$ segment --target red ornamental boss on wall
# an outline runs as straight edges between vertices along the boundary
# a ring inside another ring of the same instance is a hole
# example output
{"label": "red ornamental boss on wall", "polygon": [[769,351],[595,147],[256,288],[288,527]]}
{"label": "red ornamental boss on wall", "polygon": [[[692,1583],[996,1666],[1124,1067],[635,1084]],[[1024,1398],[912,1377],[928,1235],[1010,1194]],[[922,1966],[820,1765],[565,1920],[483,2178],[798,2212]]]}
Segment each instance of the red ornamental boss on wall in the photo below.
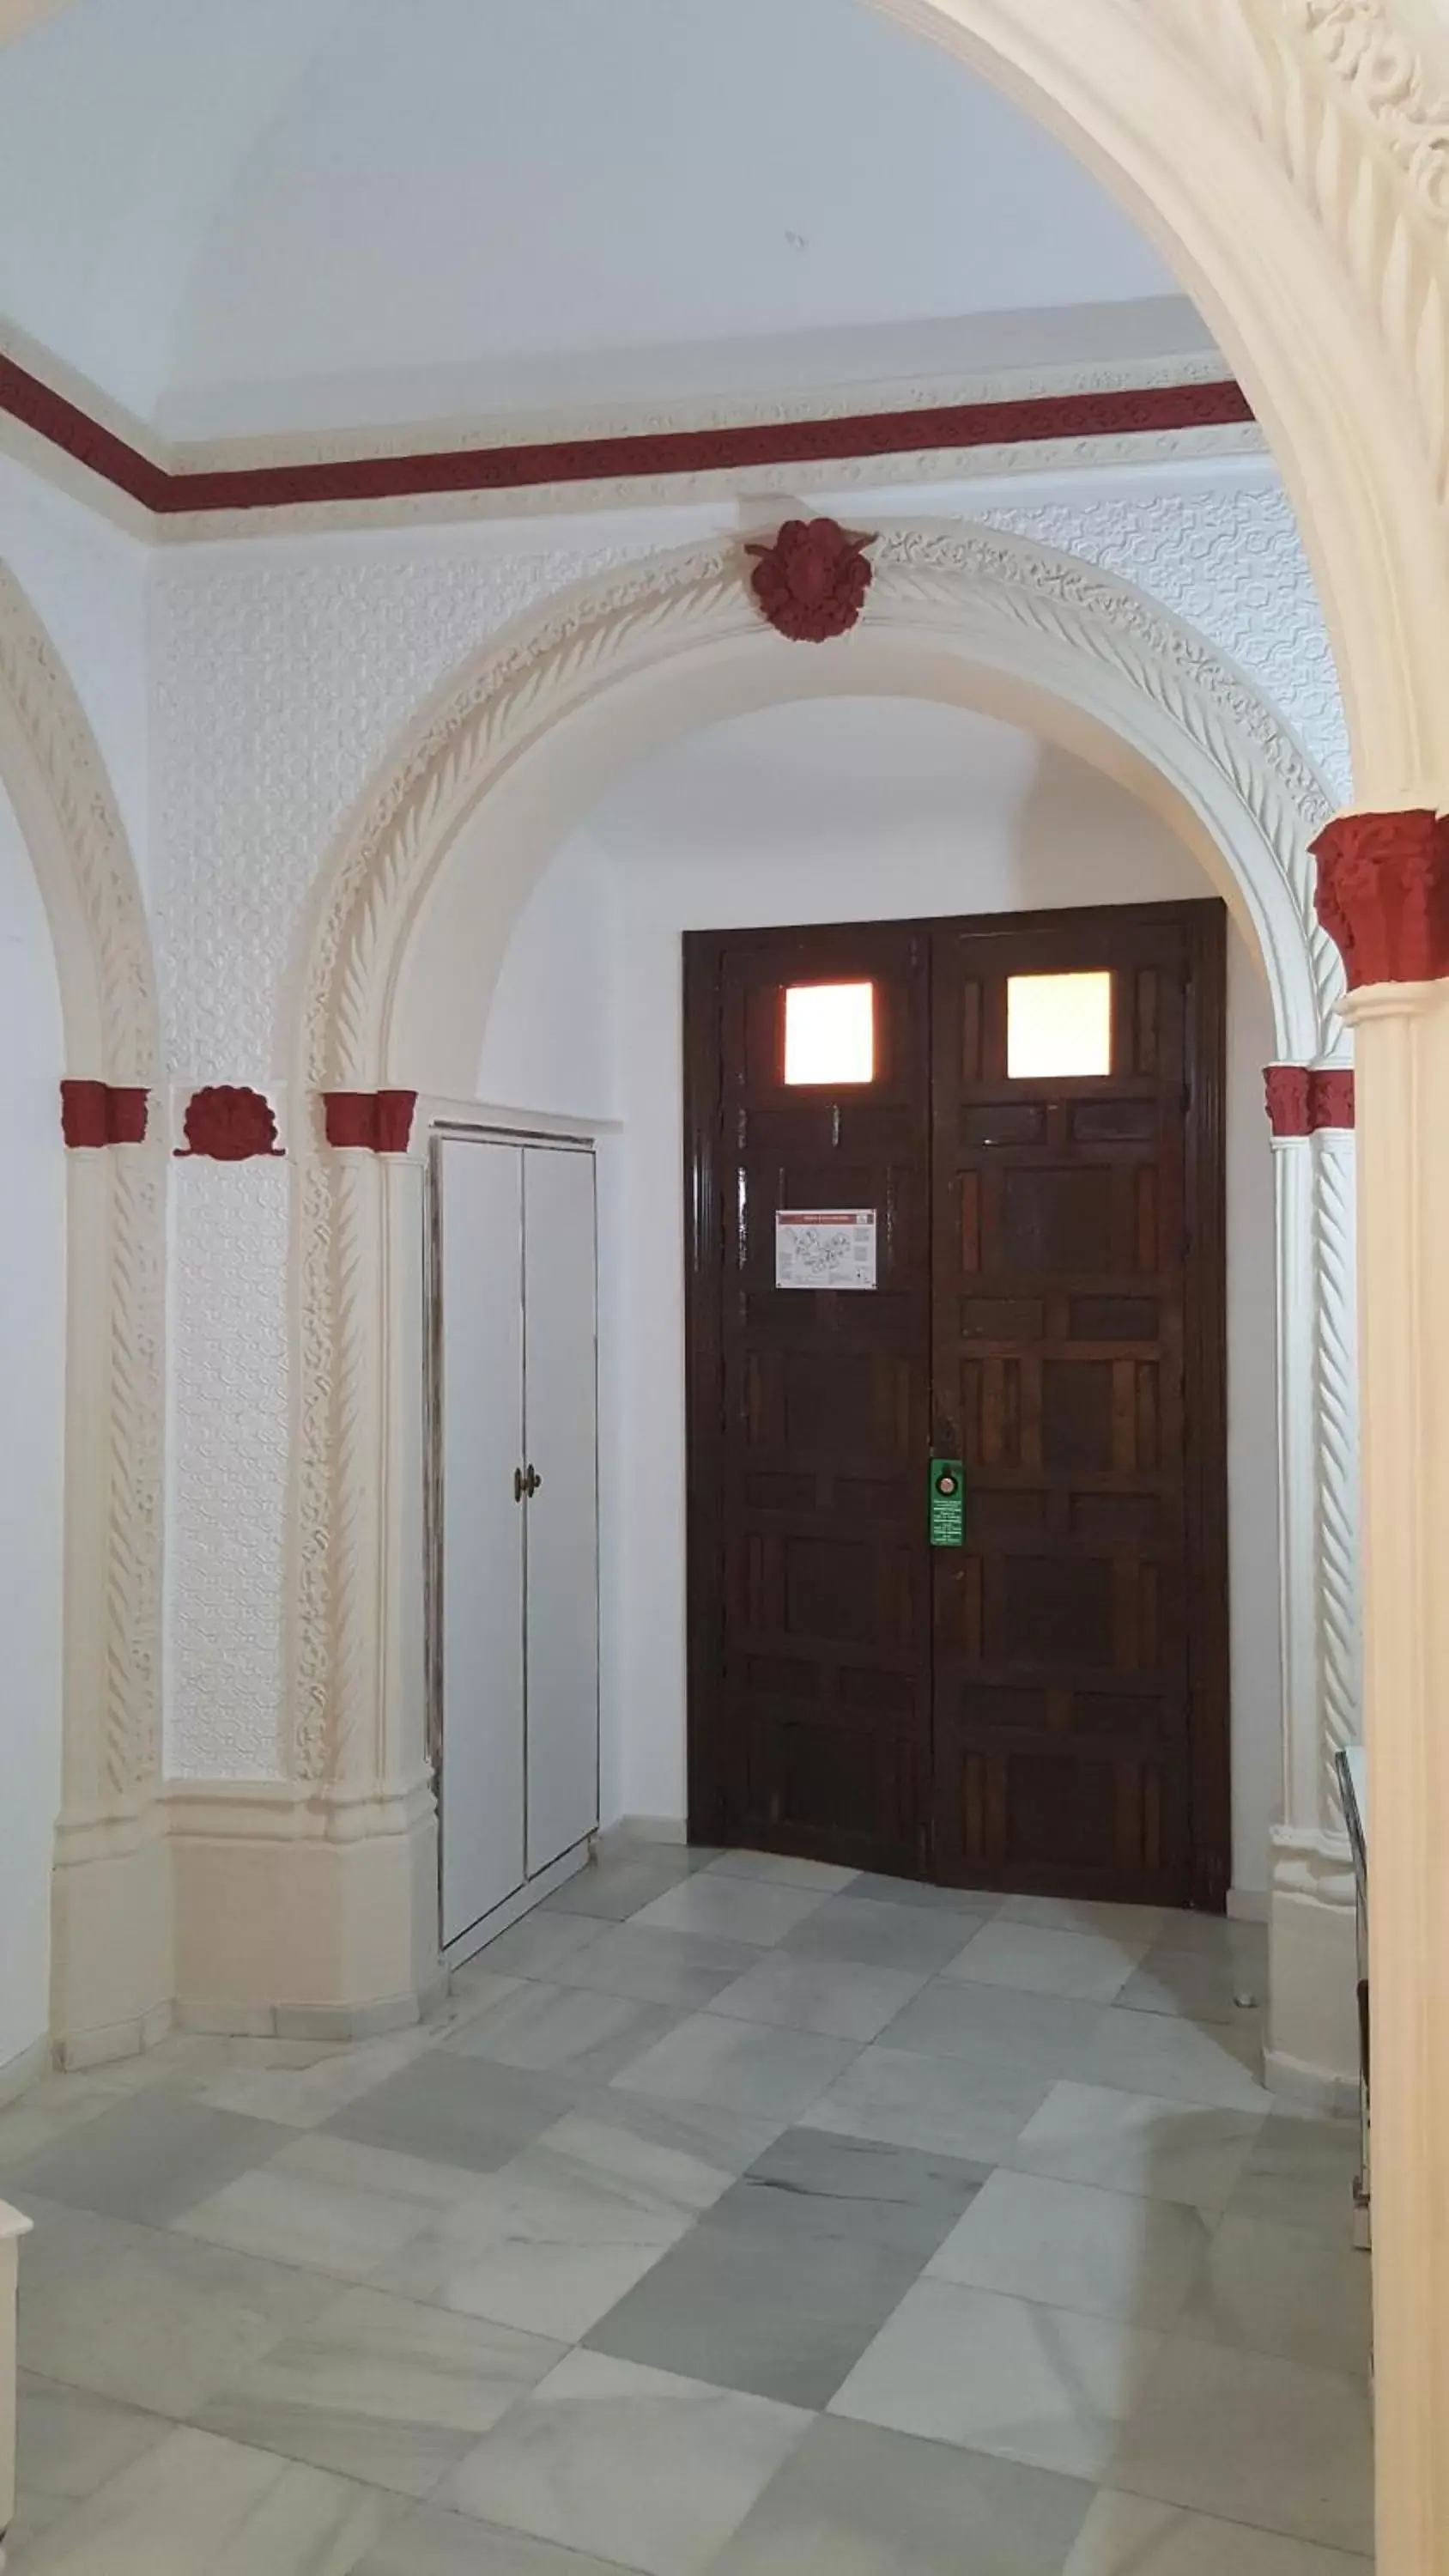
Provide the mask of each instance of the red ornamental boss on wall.
{"label": "red ornamental boss on wall", "polygon": [[821,641],[845,632],[858,621],[874,572],[864,553],[873,536],[846,531],[830,518],[785,521],[772,544],[752,543],[745,550],[758,559],[750,576],[753,592],[767,621],[790,640]]}

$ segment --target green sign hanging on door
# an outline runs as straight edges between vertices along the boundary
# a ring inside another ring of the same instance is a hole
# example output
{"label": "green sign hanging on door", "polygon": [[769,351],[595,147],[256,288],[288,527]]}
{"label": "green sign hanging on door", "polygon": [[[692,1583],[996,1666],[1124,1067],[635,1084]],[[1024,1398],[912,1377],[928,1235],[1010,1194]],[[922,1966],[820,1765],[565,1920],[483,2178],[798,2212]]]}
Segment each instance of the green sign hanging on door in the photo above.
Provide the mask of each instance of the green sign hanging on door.
{"label": "green sign hanging on door", "polygon": [[964,1542],[964,1482],[962,1462],[958,1459],[933,1458],[931,1462],[929,1476],[929,1539],[932,1547],[961,1547]]}

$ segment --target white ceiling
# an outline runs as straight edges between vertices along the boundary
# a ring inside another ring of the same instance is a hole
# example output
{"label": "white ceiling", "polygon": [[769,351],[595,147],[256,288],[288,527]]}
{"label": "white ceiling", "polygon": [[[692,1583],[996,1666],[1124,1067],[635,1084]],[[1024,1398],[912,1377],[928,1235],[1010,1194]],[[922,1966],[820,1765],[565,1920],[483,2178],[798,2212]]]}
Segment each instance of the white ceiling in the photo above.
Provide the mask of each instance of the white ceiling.
{"label": "white ceiling", "polygon": [[950,59],[857,0],[80,0],[0,52],[0,313],[129,408],[174,437],[434,417],[483,410],[720,395],[965,368],[992,359],[1206,346],[1155,252],[1062,147]]}

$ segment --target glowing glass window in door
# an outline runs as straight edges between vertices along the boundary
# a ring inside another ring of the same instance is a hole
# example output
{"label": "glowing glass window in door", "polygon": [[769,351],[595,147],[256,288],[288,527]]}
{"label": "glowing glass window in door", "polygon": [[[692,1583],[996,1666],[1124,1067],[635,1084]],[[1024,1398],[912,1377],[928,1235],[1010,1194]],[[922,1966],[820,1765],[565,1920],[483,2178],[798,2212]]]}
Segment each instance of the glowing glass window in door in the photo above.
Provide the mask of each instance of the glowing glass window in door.
{"label": "glowing glass window in door", "polygon": [[1112,1071],[1112,978],[1110,970],[1012,976],[1007,978],[1007,1073],[1009,1078],[1106,1076]]}
{"label": "glowing glass window in door", "polygon": [[871,1082],[875,1071],[874,988],[870,982],[788,986],[785,995],[784,1079],[787,1085],[838,1085]]}

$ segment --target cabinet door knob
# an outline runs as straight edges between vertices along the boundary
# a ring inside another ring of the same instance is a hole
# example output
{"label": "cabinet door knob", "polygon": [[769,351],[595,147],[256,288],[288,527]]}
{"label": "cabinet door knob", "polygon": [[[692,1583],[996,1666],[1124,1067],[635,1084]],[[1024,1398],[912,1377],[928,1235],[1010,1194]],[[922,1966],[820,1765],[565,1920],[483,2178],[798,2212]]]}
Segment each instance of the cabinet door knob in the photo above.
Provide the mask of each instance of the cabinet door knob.
{"label": "cabinet door knob", "polygon": [[523,1468],[519,1467],[515,1469],[513,1484],[515,1502],[521,1502],[527,1490]]}
{"label": "cabinet door knob", "polygon": [[528,1467],[524,1491],[530,1499],[541,1487],[542,1479],[531,1463]]}

